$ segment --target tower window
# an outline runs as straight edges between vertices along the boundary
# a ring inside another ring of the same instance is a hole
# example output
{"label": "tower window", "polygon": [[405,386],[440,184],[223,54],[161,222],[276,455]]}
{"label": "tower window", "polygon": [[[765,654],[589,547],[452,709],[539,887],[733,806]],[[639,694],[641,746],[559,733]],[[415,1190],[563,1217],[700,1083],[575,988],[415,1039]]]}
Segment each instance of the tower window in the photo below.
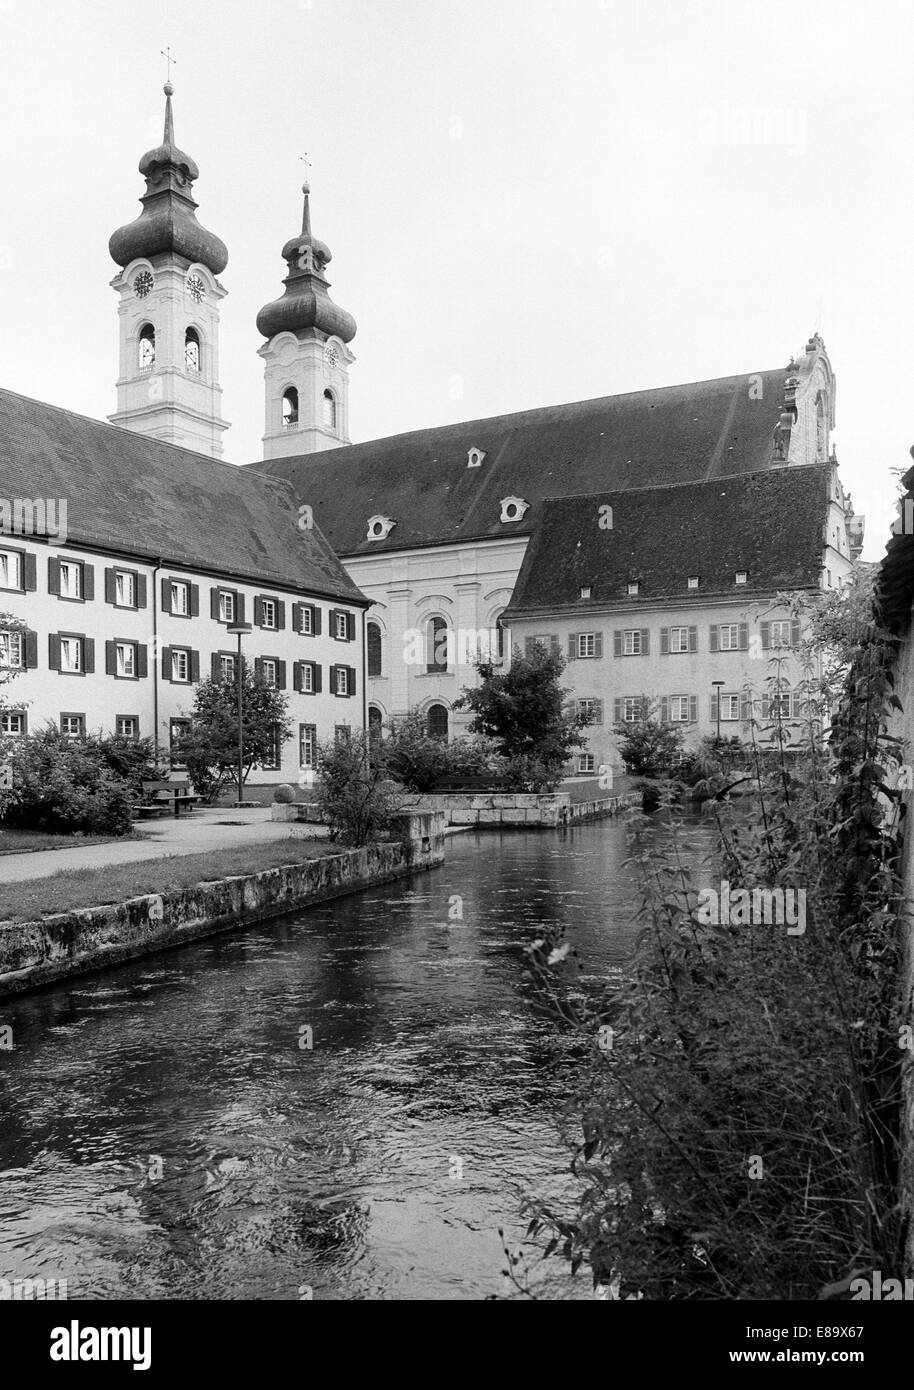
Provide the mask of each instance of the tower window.
{"label": "tower window", "polygon": [[201,348],[199,335],[194,327],[188,327],[185,334],[185,367],[188,372],[198,374],[201,369]]}
{"label": "tower window", "polygon": [[438,672],[447,673],[450,641],[447,623],[443,617],[436,616],[429,620],[427,627],[427,673]]}
{"label": "tower window", "polygon": [[336,400],[332,391],[328,387],[323,394],[323,418],[325,427],[335,430],[337,427],[337,407]]}
{"label": "tower window", "polygon": [[138,364],[140,370],[150,370],[155,364],[155,328],[150,324],[146,324],[140,331],[138,345]]}
{"label": "tower window", "polygon": [[299,400],[297,388],[291,387],[284,392],[282,399],[282,420],[284,428],[289,429],[297,427],[299,419]]}
{"label": "tower window", "polygon": [[367,654],[368,676],[373,677],[380,677],[382,673],[382,637],[380,625],[375,622],[368,622],[367,627]]}
{"label": "tower window", "polygon": [[447,742],[448,737],[448,712],[445,706],[438,704],[433,704],[429,709],[427,715],[427,729],[429,737]]}

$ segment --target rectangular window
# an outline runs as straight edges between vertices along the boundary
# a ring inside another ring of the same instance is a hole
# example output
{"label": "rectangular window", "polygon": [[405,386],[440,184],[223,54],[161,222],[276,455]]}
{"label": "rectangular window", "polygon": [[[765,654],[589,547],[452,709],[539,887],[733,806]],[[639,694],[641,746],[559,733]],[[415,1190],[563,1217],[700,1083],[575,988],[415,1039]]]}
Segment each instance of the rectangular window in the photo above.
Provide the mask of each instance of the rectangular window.
{"label": "rectangular window", "polygon": [[346,613],[342,612],[337,612],[335,616],[336,638],[340,640],[348,640],[348,618]]}
{"label": "rectangular window", "polygon": [[116,718],[116,734],[122,738],[136,741],[139,736],[139,720],[137,716],[133,715],[118,715]]}
{"label": "rectangular window", "polygon": [[638,722],[642,715],[643,705],[642,697],[624,697],[622,701],[622,713],[624,722]]}
{"label": "rectangular window", "polygon": [[116,671],[117,676],[125,678],[134,678],[136,674],[136,648],[134,643],[115,643]]}
{"label": "rectangular window", "polygon": [[642,652],[642,636],[640,628],[635,630],[625,630],[623,633],[623,655],[640,655]]}
{"label": "rectangular window", "polygon": [[590,697],[585,697],[577,700],[577,708],[579,713],[592,716],[592,723],[602,723],[602,700]]}
{"label": "rectangular window", "polygon": [[315,769],[317,762],[317,729],[315,725],[309,724],[300,724],[300,766],[304,769]]}
{"label": "rectangular window", "polygon": [[85,727],[85,716],[81,713],[61,713],[61,733],[67,738],[83,738]]}
{"label": "rectangular window", "polygon": [[314,668],[311,662],[303,662],[301,665],[301,689],[303,693],[314,693]]}
{"label": "rectangular window", "polygon": [[748,580],[748,576],[747,572],[736,572],[735,579],[735,583],[738,585],[745,585]]}
{"label": "rectangular window", "polygon": [[22,574],[21,553],[14,551],[0,550],[0,587],[7,589],[22,589]]}
{"label": "rectangular window", "polygon": [[279,770],[281,766],[281,748],[280,731],[279,726],[274,726],[272,730],[272,744],[270,752],[268,756],[264,761],[262,765],[265,770]]}
{"label": "rectangular window", "polygon": [[278,682],[278,675],[277,660],[270,658],[263,658],[261,664],[261,670],[264,681],[268,684],[275,687]]}
{"label": "rectangular window", "polygon": [[629,596],[637,596],[639,592],[639,582],[630,582],[627,586],[627,591]]}
{"label": "rectangular window", "polygon": [[336,694],[344,696],[349,694],[349,683],[348,668],[341,666],[336,668],[337,675]]}
{"label": "rectangular window", "polygon": [[596,637],[594,633],[580,633],[577,639],[577,652],[578,658],[591,658],[595,656],[596,644]]}
{"label": "rectangular window", "polygon": [[351,739],[351,728],[347,725],[335,725],[335,743],[348,743]]}
{"label": "rectangular window", "polygon": [[190,654],[188,649],[178,648],[171,648],[171,655],[172,671],[171,680],[175,683],[189,683],[190,677]]}
{"label": "rectangular window", "polygon": [[59,597],[66,599],[77,600],[82,598],[82,564],[75,561],[59,560]]}
{"label": "rectangular window", "polygon": [[136,587],[135,576],[132,572],[115,570],[114,589],[115,606],[130,608],[136,608]]}
{"label": "rectangular window", "polygon": [[690,576],[688,579],[688,588],[691,590],[699,588],[699,576]]}
{"label": "rectangular window", "polygon": [[740,717],[740,698],[739,694],[730,693],[720,695],[720,716],[721,722],[728,722],[739,721]]}
{"label": "rectangular window", "polygon": [[23,652],[22,634],[17,632],[2,631],[0,635],[0,667],[10,669],[21,669],[23,664],[22,656]]}
{"label": "rectangular window", "polygon": [[739,624],[721,624],[718,629],[719,637],[719,650],[724,651],[735,650],[739,649]]}
{"label": "rectangular window", "polygon": [[219,621],[229,624],[233,624],[235,620],[235,597],[234,593],[226,591],[219,591]]}
{"label": "rectangular window", "polygon": [[219,672],[223,680],[234,680],[236,673],[236,659],[234,655],[220,654],[219,659]]}
{"label": "rectangular window", "polygon": [[791,715],[791,697],[789,692],[780,692],[771,697],[768,703],[768,715],[772,720],[781,719],[789,719]]}
{"label": "rectangular window", "polygon": [[59,670],[64,673],[81,673],[83,669],[83,644],[81,638],[73,636],[61,636],[59,640],[60,644],[60,663]]}
{"label": "rectangular window", "polygon": [[262,601],[262,628],[274,630],[277,628],[277,610],[276,601],[265,597]]}
{"label": "rectangular window", "polygon": [[593,773],[595,770],[595,758],[593,754],[587,753],[582,753],[578,755],[577,764],[577,771],[580,773]]}
{"label": "rectangular window", "polygon": [[303,635],[313,635],[313,611],[311,607],[303,604],[300,608],[300,630]]}
{"label": "rectangular window", "polygon": [[792,622],[788,620],[773,620],[770,625],[770,642],[772,647],[788,647],[792,646],[791,637]]}
{"label": "rectangular window", "polygon": [[670,718],[671,722],[689,722],[689,696],[685,695],[679,695],[670,697]]}
{"label": "rectangular window", "polygon": [[181,757],[180,745],[190,731],[191,721],[185,718],[175,718],[170,721],[169,729],[170,743],[170,760],[172,768],[179,768],[184,766]]}
{"label": "rectangular window", "polygon": [[189,584],[183,581],[171,580],[171,614],[179,616],[189,616],[190,609],[189,594]]}
{"label": "rectangular window", "polygon": [[7,736],[19,736],[24,734],[26,729],[25,715],[23,711],[7,711],[0,712],[0,734]]}
{"label": "rectangular window", "polygon": [[681,626],[669,628],[669,651],[676,654],[689,652],[689,627]]}

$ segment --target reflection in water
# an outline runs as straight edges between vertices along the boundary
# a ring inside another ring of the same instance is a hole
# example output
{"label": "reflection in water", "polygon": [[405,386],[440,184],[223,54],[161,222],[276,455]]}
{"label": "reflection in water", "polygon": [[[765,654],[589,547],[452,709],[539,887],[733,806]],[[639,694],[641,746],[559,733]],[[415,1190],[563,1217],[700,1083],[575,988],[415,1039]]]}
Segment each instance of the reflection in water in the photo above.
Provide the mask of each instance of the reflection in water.
{"label": "reflection in water", "polygon": [[[477,1298],[504,1293],[500,1224],[515,1243],[523,1232],[518,1203],[530,1191],[559,1198],[567,1190],[567,1155],[558,1142],[555,1119],[567,1089],[567,1060],[557,1028],[533,1013],[525,997],[523,948],[545,923],[564,924],[587,977],[604,978],[626,966],[636,931],[637,881],[623,865],[634,843],[624,822],[608,821],[566,832],[452,837],[443,869],[290,917],[188,946],[0,1006],[0,1022],[13,1026],[15,1050],[0,1054],[0,1278],[67,1278],[70,1298],[297,1299],[312,1289],[314,1298]],[[588,1297],[587,1284],[536,1264],[532,1282],[545,1297]],[[454,894],[463,899],[463,921],[448,919]]]}

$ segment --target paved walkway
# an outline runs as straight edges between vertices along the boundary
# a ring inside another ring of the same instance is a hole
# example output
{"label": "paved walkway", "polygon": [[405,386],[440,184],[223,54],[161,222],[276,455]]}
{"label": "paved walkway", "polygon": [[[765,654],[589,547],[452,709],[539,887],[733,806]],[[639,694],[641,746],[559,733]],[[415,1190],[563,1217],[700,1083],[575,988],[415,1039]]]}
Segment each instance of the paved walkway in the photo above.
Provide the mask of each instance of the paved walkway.
{"label": "paved walkway", "polygon": [[324,827],[270,821],[270,807],[243,809],[222,807],[200,809],[177,820],[172,816],[141,822],[137,828],[143,839],[120,841],[64,849],[0,855],[0,884],[26,881],[46,877],[65,869],[97,868],[179,855],[190,855],[283,839],[312,839],[326,834]]}

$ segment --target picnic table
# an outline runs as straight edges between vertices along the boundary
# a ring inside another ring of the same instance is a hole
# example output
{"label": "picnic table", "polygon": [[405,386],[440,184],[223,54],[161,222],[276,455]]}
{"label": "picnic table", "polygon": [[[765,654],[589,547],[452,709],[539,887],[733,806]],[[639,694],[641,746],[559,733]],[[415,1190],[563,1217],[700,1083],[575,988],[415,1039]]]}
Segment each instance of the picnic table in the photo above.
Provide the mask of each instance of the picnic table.
{"label": "picnic table", "polygon": [[173,809],[174,817],[178,818],[182,808],[191,810],[200,798],[190,791],[188,783],[165,780],[143,782],[142,787],[144,802],[134,806],[134,810],[137,815],[162,815]]}

